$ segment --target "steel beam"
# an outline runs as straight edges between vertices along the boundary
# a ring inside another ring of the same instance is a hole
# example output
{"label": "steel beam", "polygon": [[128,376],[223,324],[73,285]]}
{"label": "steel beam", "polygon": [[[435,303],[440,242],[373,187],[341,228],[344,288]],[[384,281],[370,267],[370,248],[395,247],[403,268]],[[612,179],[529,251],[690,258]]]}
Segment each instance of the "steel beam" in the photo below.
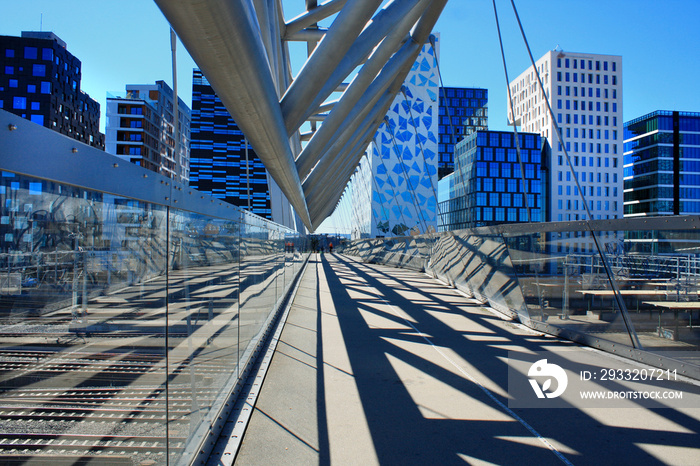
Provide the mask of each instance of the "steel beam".
{"label": "steel beam", "polygon": [[250,3],[243,0],[213,0],[205,3],[195,0],[180,0],[176,2],[165,0],[155,0],[158,5],[238,125],[242,130],[271,175],[278,183],[306,225],[310,228],[310,221],[279,103],[277,92],[256,14]]}
{"label": "steel beam", "polygon": [[380,4],[382,0],[348,0],[347,4],[339,13],[326,35],[313,52],[283,97],[280,103],[288,134],[292,134],[300,127],[304,120],[304,114],[309,102],[313,102],[320,88],[328,79],[352,44],[348,39],[358,36]]}
{"label": "steel beam", "polygon": [[[390,104],[420,51],[447,0],[391,0],[381,9],[382,0],[331,0],[321,5],[315,0],[305,0],[307,12],[288,22],[284,18],[281,0],[155,0],[220,98],[306,226],[313,229],[336,201],[363,151],[381,122],[377,109]],[[307,41],[310,55],[295,80],[291,74],[291,60],[286,40],[297,38]],[[327,32],[317,28],[318,21],[337,15]],[[308,119],[312,132],[301,135],[298,130]],[[345,93],[338,101],[325,102],[334,91]],[[359,67],[359,71],[349,87],[344,81]],[[301,150],[301,140],[309,140],[306,151]]]}
{"label": "steel beam", "polygon": [[332,15],[340,11],[348,0],[331,0],[314,8],[313,8],[289,21],[286,25],[286,29],[284,38],[289,41],[288,36],[307,28]]}
{"label": "steel beam", "polygon": [[397,19],[396,27],[380,44],[367,62],[359,71],[357,75],[327,118],[297,159],[296,163],[302,180],[322,156],[324,151],[335,136],[349,114],[368,89],[372,82],[397,49],[406,39],[407,35],[429,1],[425,0],[417,3],[410,12]]}
{"label": "steel beam", "polygon": [[393,0],[373,17],[371,21],[354,42],[331,75],[305,110],[303,115],[297,123],[300,124],[334,92],[344,92],[348,85],[344,81],[351,73],[367,59],[374,49],[390,32],[402,18],[409,14],[412,9],[423,0]]}

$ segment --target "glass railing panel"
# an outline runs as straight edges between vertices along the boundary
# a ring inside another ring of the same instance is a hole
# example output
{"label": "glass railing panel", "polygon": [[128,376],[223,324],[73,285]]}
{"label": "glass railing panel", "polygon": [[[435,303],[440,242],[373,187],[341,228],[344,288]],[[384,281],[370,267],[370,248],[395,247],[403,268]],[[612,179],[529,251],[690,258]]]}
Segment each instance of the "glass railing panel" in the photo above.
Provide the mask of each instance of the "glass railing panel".
{"label": "glass railing panel", "polygon": [[277,300],[276,280],[279,266],[275,242],[270,230],[262,220],[247,217],[243,220],[249,223],[241,224],[240,245],[240,330],[241,364],[245,364],[250,355],[249,349],[251,344],[256,342]]}
{"label": "glass railing panel", "polygon": [[546,307],[552,300],[554,289],[556,287],[555,280],[545,271],[550,270],[552,259],[546,252],[545,234],[535,233],[525,233],[512,236],[504,236],[504,241],[508,249],[508,253],[517,282],[518,288],[523,297],[524,305],[514,310],[518,313],[520,320],[525,322],[529,319],[540,321],[545,320],[547,314]]}
{"label": "glass railing panel", "polygon": [[[34,456],[98,457],[107,462],[164,463],[166,447],[166,354],[165,339],[166,279],[166,209],[156,205],[4,172],[0,182],[0,354],[4,368],[0,377],[0,404],[19,415],[3,420],[6,443],[22,443],[20,454]],[[0,455],[12,453],[4,448]]]}
{"label": "glass railing panel", "polygon": [[456,232],[450,239],[452,246],[452,251],[447,254],[447,264],[455,264],[457,273],[453,273],[452,278],[457,287],[463,287],[476,298],[503,312],[509,313],[514,311],[521,312],[524,307],[524,302],[506,246],[502,237],[498,235],[475,235],[469,232]]}
{"label": "glass railing panel", "polygon": [[643,347],[650,351],[673,351],[679,354],[688,353],[688,358],[693,359],[695,364],[700,364],[700,357],[690,355],[700,349],[700,235],[693,227],[686,230],[630,230],[625,232],[624,255],[612,259],[614,268],[621,271],[620,286],[630,301],[628,307],[630,316]]}
{"label": "glass railing panel", "polygon": [[176,210],[170,213],[170,254],[168,315],[169,413],[170,456],[173,462],[204,441],[218,417],[221,402],[235,385],[238,374],[238,223],[235,218],[224,220]]}
{"label": "glass railing panel", "polygon": [[284,276],[285,290],[291,284],[294,277],[297,265],[295,258],[296,253],[295,236],[286,231],[282,231],[281,235],[283,243],[283,253],[282,260],[284,272]]}
{"label": "glass railing panel", "polygon": [[[38,455],[67,465],[74,461],[108,464],[187,464],[201,460],[195,456],[207,450],[205,436],[219,435],[214,423],[226,418],[229,398],[237,387],[253,349],[274,314],[282,292],[292,281],[285,271],[284,238],[293,232],[247,213],[178,182],[116,158],[1,110],[1,123],[12,131],[0,132],[0,242],[0,399],[5,443],[13,445],[5,450],[0,444],[0,456],[14,454],[19,462]],[[298,245],[292,254],[301,270],[304,239],[297,236]],[[247,320],[239,318],[239,300],[243,303]]]}
{"label": "glass railing panel", "polygon": [[[595,239],[582,223],[563,223],[559,227],[540,233],[526,233],[519,235],[505,235],[518,278],[519,284],[527,304],[527,309],[531,319],[626,345],[633,345],[633,330],[628,325],[622,310],[628,307],[628,301],[617,296],[611,278],[619,287],[620,269],[613,266],[613,260],[621,251],[624,232],[606,231],[595,231]],[[606,253],[604,258],[599,251]]]}
{"label": "glass railing panel", "polygon": [[343,249],[345,253],[359,256],[368,261],[410,267],[407,262],[396,259],[399,249],[404,257],[422,254],[427,244],[431,244],[428,271],[494,308],[518,316],[519,320],[538,329],[616,352],[625,347],[626,354],[632,354],[634,349],[663,353],[665,357],[700,366],[697,354],[700,343],[700,233],[700,217],[695,216],[667,217],[508,225],[503,225],[442,233],[436,237],[396,238],[354,241]]}

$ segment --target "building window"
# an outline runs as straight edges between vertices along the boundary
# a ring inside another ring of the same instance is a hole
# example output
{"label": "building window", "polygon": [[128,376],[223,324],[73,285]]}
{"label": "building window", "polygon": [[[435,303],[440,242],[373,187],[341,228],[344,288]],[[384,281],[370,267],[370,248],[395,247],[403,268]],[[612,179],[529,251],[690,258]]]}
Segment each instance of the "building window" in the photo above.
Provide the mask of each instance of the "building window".
{"label": "building window", "polygon": [[30,117],[31,121],[38,124],[43,126],[44,124],[44,115],[36,114],[32,114]]}
{"label": "building window", "polygon": [[8,75],[13,75],[14,73],[14,67],[12,66],[5,66],[5,74]]}
{"label": "building window", "polygon": [[41,84],[41,93],[44,94],[51,94],[51,83],[49,82],[42,81]]}
{"label": "building window", "polygon": [[8,84],[10,88],[17,88],[18,86],[18,80],[16,79],[9,79]]}
{"label": "building window", "polygon": [[11,58],[15,57],[15,53],[14,49],[5,49],[5,57],[10,58]]}
{"label": "building window", "polygon": [[38,57],[38,49],[35,47],[28,47],[28,46],[24,48],[24,58],[27,59],[37,59]]}
{"label": "building window", "polygon": [[53,59],[53,50],[50,48],[43,48],[42,51],[42,58],[43,60],[52,61]]}
{"label": "building window", "polygon": [[34,64],[33,66],[32,75],[38,77],[45,77],[46,75],[46,66],[43,64]]}
{"label": "building window", "polygon": [[16,109],[26,109],[26,97],[21,97],[17,96],[13,98],[13,108]]}

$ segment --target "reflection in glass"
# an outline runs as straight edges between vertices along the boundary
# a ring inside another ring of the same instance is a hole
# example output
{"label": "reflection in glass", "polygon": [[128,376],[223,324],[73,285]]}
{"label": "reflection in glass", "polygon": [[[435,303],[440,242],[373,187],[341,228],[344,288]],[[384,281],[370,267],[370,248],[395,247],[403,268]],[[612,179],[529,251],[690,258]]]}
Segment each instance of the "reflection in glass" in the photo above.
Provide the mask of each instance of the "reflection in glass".
{"label": "reflection in glass", "polygon": [[68,462],[93,455],[106,464],[190,463],[212,431],[254,350],[304,261],[305,238],[289,230],[233,208],[228,218],[218,218],[4,172],[0,180],[0,368],[0,414],[5,438],[0,455],[61,457]]}

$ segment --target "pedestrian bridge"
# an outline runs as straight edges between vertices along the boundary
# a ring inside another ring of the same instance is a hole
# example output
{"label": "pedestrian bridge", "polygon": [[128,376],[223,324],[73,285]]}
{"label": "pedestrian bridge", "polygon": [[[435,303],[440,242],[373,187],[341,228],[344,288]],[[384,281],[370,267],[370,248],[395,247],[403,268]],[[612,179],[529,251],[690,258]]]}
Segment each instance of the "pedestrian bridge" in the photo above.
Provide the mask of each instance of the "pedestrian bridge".
{"label": "pedestrian bridge", "polygon": [[[356,241],[336,246],[334,254],[310,252],[309,238],[92,148],[0,110],[1,223],[0,292],[0,458],[9,464],[51,461],[60,464],[208,464],[407,463],[505,464],[523,461],[576,464],[697,464],[700,424],[698,407],[698,263],[693,251],[700,217],[686,217],[504,226],[413,237]],[[600,241],[606,254],[580,249],[578,254],[559,253],[561,239],[589,237]],[[532,368],[560,366],[568,382],[561,382],[557,371],[541,378]],[[615,399],[583,399],[580,392],[617,393]],[[680,400],[656,394],[682,394]],[[548,399],[562,386],[565,394]]]}
{"label": "pedestrian bridge", "polygon": [[509,367],[514,359],[535,355],[568,355],[573,362],[584,351],[588,368],[613,366],[626,371],[644,367],[528,328],[421,272],[362,262],[357,257],[338,254],[312,254],[300,283],[259,394],[235,464],[695,464],[698,459],[698,408],[691,402],[683,407],[660,409],[661,404],[645,404],[628,400],[610,408],[565,403],[555,408],[512,408]]}
{"label": "pedestrian bridge", "polygon": [[[255,216],[188,187],[0,110],[0,462],[7,464],[99,464],[112,465],[197,464],[512,464],[699,464],[700,272],[697,255],[699,216],[500,226],[420,236],[337,243],[334,254],[312,253],[307,235]],[[279,2],[249,2],[156,1],[306,226],[312,230],[330,215],[447,0],[306,2],[307,13],[286,22]],[[292,80],[286,43],[295,39],[308,43],[308,61]],[[336,16],[330,29],[318,28],[318,21]]]}

